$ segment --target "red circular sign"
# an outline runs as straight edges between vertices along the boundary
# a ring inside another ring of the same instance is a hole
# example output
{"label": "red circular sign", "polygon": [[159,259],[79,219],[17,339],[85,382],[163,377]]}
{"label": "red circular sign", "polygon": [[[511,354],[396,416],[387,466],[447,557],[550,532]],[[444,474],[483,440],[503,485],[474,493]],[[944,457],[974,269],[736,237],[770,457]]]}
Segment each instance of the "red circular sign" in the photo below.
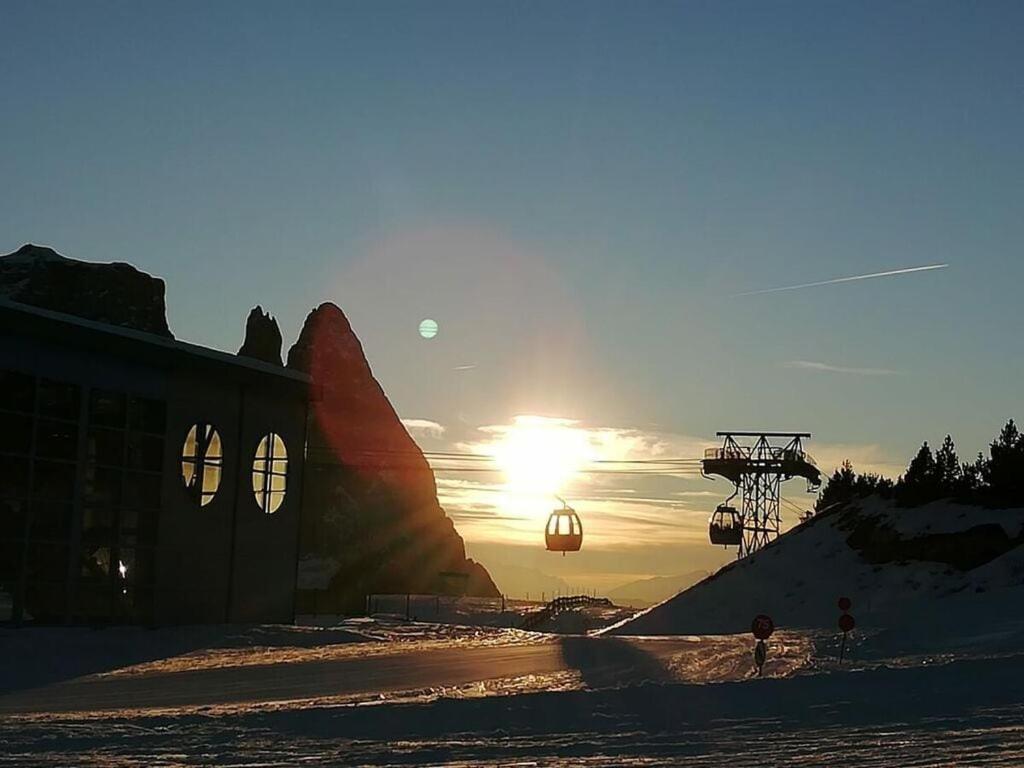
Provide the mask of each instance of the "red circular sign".
{"label": "red circular sign", "polygon": [[852,601],[847,597],[840,597],[838,601],[838,606],[841,611],[848,611],[852,606]]}
{"label": "red circular sign", "polygon": [[774,624],[771,618],[763,613],[754,618],[751,627],[751,631],[755,638],[759,640],[766,640],[771,636],[774,630]]}
{"label": "red circular sign", "polygon": [[845,633],[853,630],[855,626],[855,621],[853,616],[845,613],[839,617],[838,623],[839,629]]}

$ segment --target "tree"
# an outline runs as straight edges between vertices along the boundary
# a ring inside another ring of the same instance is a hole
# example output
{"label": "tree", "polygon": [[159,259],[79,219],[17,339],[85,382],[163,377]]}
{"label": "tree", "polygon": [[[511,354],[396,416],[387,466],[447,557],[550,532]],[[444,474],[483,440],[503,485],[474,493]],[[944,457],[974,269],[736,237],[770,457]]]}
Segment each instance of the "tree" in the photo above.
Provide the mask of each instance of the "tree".
{"label": "tree", "polygon": [[1001,502],[1014,504],[1024,502],[1024,440],[1012,418],[1002,429],[998,438],[990,446],[990,459],[982,468],[982,476],[993,497]]}
{"label": "tree", "polygon": [[935,456],[935,464],[936,480],[940,494],[950,496],[958,493],[962,490],[963,472],[951,435],[947,435],[941,447]]}
{"label": "tree", "polygon": [[979,492],[986,490],[984,478],[987,461],[981,452],[979,452],[975,461],[971,463],[964,463],[961,468],[961,476],[960,493],[967,498],[971,499],[978,495]]}
{"label": "tree", "polygon": [[942,493],[936,461],[927,442],[924,442],[917,454],[910,464],[907,471],[897,484],[897,496],[900,502],[907,505],[923,504],[940,497]]}
{"label": "tree", "polygon": [[857,474],[851,462],[847,458],[828,480],[815,506],[816,510],[820,511],[855,498],[864,498],[873,494],[889,497],[893,487],[892,481],[872,473]]}
{"label": "tree", "polygon": [[847,501],[853,496],[856,476],[852,463],[847,458],[826,482],[825,486],[815,504],[815,509],[819,511],[838,503]]}

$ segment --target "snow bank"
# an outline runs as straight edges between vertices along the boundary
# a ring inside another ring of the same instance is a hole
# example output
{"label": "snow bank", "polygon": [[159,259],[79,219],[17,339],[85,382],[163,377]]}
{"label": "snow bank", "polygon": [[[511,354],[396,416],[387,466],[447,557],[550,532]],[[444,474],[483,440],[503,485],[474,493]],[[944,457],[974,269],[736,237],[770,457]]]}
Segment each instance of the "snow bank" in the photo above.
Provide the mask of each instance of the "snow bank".
{"label": "snow bank", "polygon": [[[834,628],[838,617],[837,598],[847,595],[853,602],[852,612],[860,629],[899,626],[918,632],[946,637],[998,632],[1002,624],[1020,622],[1006,613],[1024,599],[1024,509],[992,510],[944,501],[913,509],[902,509],[887,501],[872,497],[798,526],[758,553],[732,564],[675,597],[605,631],[617,635],[704,634],[747,632],[756,613],[768,613],[779,627]],[[962,560],[973,562],[992,556],[980,566],[964,567]]]}

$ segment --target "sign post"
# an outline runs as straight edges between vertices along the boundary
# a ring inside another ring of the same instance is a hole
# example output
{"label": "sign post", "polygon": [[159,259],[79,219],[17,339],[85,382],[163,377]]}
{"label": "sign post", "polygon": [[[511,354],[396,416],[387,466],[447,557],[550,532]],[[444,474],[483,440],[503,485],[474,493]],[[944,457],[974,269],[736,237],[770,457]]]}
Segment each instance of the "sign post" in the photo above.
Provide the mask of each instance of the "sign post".
{"label": "sign post", "polygon": [[754,654],[754,658],[758,671],[758,677],[762,676],[763,670],[763,666],[766,660],[767,652],[765,641],[771,636],[774,631],[774,624],[772,618],[764,614],[759,614],[753,619],[751,627],[751,631],[753,635],[758,641],[755,647]]}
{"label": "sign post", "polygon": [[844,658],[848,633],[854,629],[856,625],[854,617],[848,612],[852,605],[852,601],[847,597],[840,597],[838,603],[838,607],[842,612],[838,621],[838,628],[843,632],[839,660],[840,666]]}

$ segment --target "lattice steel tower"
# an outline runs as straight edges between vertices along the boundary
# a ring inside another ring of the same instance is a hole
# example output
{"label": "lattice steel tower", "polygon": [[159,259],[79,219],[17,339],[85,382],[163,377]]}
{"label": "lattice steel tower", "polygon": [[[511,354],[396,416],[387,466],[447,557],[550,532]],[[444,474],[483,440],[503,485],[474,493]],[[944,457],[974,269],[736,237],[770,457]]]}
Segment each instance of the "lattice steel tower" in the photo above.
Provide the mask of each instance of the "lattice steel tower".
{"label": "lattice steel tower", "polygon": [[[741,510],[737,510],[726,503],[718,507],[713,515],[710,532],[713,543],[739,546],[738,558],[753,553],[778,536],[781,524],[780,507],[781,483],[796,477],[807,479],[809,493],[820,488],[821,474],[814,461],[803,449],[802,440],[810,437],[810,433],[756,432],[717,432],[723,440],[723,447],[707,449],[702,464],[702,474],[720,476],[732,482],[742,499]],[[739,444],[737,437],[746,442],[752,438],[751,444]]]}

